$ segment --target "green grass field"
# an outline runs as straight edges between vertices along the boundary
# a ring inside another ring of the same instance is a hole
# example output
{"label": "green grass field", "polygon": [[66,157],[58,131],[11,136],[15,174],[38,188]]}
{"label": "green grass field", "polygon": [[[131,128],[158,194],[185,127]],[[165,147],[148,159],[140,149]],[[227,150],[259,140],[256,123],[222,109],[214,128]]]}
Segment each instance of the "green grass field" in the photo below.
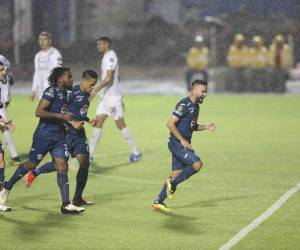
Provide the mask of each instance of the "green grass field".
{"label": "green grass field", "polygon": [[[179,187],[174,200],[166,203],[173,209],[173,213],[168,215],[152,211],[151,204],[171,170],[171,158],[167,148],[168,131],[166,127],[167,120],[180,96],[129,96],[125,97],[126,111],[126,119],[144,156],[141,162],[128,165],[127,160],[130,150],[111,120],[105,124],[103,138],[91,169],[85,196],[95,201],[95,205],[88,207],[84,215],[74,216],[60,215],[60,196],[55,174],[41,175],[30,189],[25,189],[22,181],[17,184],[11,193],[8,204],[14,208],[11,213],[0,213],[0,249],[202,249],[217,249],[272,205],[275,201],[300,180],[300,100],[299,96],[275,95],[219,95],[208,96],[200,111],[200,122],[214,121],[217,125],[216,133],[200,132],[194,135],[193,144],[195,149],[204,161],[204,167],[198,175],[194,176]],[[298,192],[275,213],[236,245],[233,249],[300,249],[300,193]],[[37,103],[30,103],[27,97],[15,97],[9,109],[10,117],[14,119],[18,127],[13,136],[18,150],[24,159],[30,148],[32,135],[37,122],[33,114]],[[76,171],[72,168],[69,172],[70,188],[71,196],[74,191]],[[5,175],[9,178],[16,167],[8,166]],[[94,112],[97,103],[93,103],[90,114]],[[77,162],[70,160],[70,166],[75,167]],[[9,162],[9,154],[6,149],[6,158]],[[92,131],[88,127],[88,135]]]}

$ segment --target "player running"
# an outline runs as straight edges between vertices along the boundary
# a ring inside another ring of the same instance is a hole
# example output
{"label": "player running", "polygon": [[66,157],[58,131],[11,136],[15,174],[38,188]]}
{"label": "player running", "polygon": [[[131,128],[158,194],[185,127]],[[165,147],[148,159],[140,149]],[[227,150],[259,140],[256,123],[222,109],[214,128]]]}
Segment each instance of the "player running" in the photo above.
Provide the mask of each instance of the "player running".
{"label": "player running", "polygon": [[[92,202],[86,201],[82,198],[82,194],[87,182],[89,166],[89,148],[83,123],[87,122],[93,126],[95,125],[96,121],[88,118],[87,114],[90,103],[89,98],[92,91],[97,82],[98,77],[97,73],[91,70],[88,70],[82,73],[82,79],[80,85],[74,86],[69,96],[68,111],[73,114],[73,122],[72,120],[73,127],[70,123],[66,123],[67,131],[66,140],[69,151],[72,157],[76,158],[79,163],[79,168],[76,179],[76,191],[72,203],[77,206],[92,204]],[[30,187],[34,180],[39,174],[52,172],[56,170],[53,162],[49,162],[41,167],[29,172],[25,182],[26,187]]]}
{"label": "player running", "polygon": [[50,86],[45,91],[36,111],[36,116],[40,118],[39,123],[34,133],[32,146],[27,161],[19,166],[7,183],[6,181],[3,188],[0,192],[0,205],[5,205],[10,191],[11,191],[15,183],[19,181],[22,177],[30,171],[36,168],[40,162],[48,152],[50,153],[54,162],[57,172],[57,183],[60,189],[62,200],[61,213],[79,213],[85,210],[84,208],[78,207],[70,203],[69,198],[69,190],[68,177],[67,173],[68,169],[67,159],[69,155],[66,144],[65,135],[64,121],[72,121],[72,114],[66,113],[67,99],[67,93],[66,89],[71,88],[73,82],[72,75],[69,68],[59,67],[53,69],[49,77],[49,82]]}
{"label": "player running", "polygon": [[44,31],[39,34],[38,38],[38,42],[41,49],[35,56],[34,61],[34,70],[35,68],[33,79],[32,90],[32,94],[31,99],[34,100],[37,96],[39,100],[42,98],[44,90],[49,86],[48,82],[48,78],[49,74],[53,68],[57,67],[62,66],[62,57],[60,52],[56,48],[52,47],[52,37],[50,33]]}
{"label": "player running", "polygon": [[[3,78],[0,82],[1,95],[0,99],[3,105],[0,109],[0,115],[5,119],[7,119],[7,109],[10,103],[10,89],[14,82],[10,63],[7,59],[7,58],[2,55],[0,55],[0,62],[2,62],[4,66],[5,70],[5,74]],[[14,144],[12,136],[8,128],[4,126],[4,127],[0,128],[3,135],[5,143],[6,144],[11,155],[12,161],[13,164],[18,165],[20,164],[20,159],[16,150],[16,148]]]}
{"label": "player running", "polygon": [[132,151],[132,153],[129,158],[129,162],[135,162],[139,160],[141,156],[141,154],[138,150],[131,133],[128,127],[126,126],[124,118],[124,106],[122,98],[122,93],[120,85],[119,74],[119,64],[117,54],[113,51],[111,46],[113,42],[107,37],[100,37],[97,41],[97,49],[103,56],[101,64],[101,81],[96,87],[91,96],[95,96],[101,90],[101,99],[99,103],[98,107],[96,111],[96,119],[97,121],[96,128],[93,129],[93,133],[90,142],[90,159],[92,160],[97,146],[101,138],[102,130],[103,125],[107,117],[110,116],[114,119],[117,127],[121,132],[123,136],[127,142]]}
{"label": "player running", "polygon": [[[4,175],[5,168],[5,164],[3,146],[1,142],[0,143],[0,190],[1,190],[4,184],[5,174]],[[0,115],[0,129],[4,129],[4,128],[8,130],[10,128],[14,129],[15,127],[15,125],[10,121],[8,121]],[[0,82],[4,81],[6,76],[6,73],[5,66],[1,61],[0,64]],[[11,210],[11,208],[0,204],[0,211],[7,211]],[[3,106],[3,104],[0,100],[0,108],[4,107]],[[0,90],[1,92],[1,88]]]}
{"label": "player running", "polygon": [[176,191],[177,185],[186,180],[193,175],[200,171],[203,165],[202,161],[192,148],[191,141],[192,135],[194,131],[200,131],[207,130],[214,131],[216,127],[214,123],[210,123],[206,125],[197,124],[200,106],[207,94],[207,82],[203,80],[196,80],[192,83],[192,87],[190,95],[178,102],[174,111],[167,124],[167,126],[171,132],[168,144],[169,149],[172,155],[172,171],[171,176],[166,181],[160,193],[152,205],[153,208],[166,212],[170,211],[164,203],[165,198],[173,199],[174,193]]}

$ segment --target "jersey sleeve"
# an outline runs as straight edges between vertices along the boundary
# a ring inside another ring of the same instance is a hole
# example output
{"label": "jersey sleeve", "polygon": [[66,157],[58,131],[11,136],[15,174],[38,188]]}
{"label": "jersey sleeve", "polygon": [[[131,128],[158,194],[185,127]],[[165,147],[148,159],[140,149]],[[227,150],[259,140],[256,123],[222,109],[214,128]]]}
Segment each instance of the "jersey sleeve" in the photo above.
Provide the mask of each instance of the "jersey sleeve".
{"label": "jersey sleeve", "polygon": [[44,92],[42,98],[43,99],[48,101],[51,102],[54,100],[55,94],[54,89],[52,87],[48,87]]}
{"label": "jersey sleeve", "polygon": [[109,54],[105,60],[105,69],[108,70],[112,70],[114,71],[116,69],[118,61],[117,56],[114,54],[110,54],[110,56]]}
{"label": "jersey sleeve", "polygon": [[182,102],[180,102],[176,105],[175,109],[172,114],[178,118],[179,119],[183,118],[188,112],[188,110],[186,104]]}
{"label": "jersey sleeve", "polygon": [[51,56],[50,63],[50,68],[52,69],[56,67],[64,65],[63,64],[63,62],[61,53],[59,51],[55,51],[55,53]]}
{"label": "jersey sleeve", "polygon": [[37,91],[39,80],[39,75],[37,62],[38,60],[38,55],[36,55],[34,59],[34,73],[32,86],[32,90],[33,92]]}

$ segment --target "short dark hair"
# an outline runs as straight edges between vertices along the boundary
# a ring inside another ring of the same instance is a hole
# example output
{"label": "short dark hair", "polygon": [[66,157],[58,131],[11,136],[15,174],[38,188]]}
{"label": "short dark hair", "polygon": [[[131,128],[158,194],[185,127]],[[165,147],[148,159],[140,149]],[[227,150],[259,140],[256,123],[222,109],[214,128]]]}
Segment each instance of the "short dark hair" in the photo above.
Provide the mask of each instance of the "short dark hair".
{"label": "short dark hair", "polygon": [[3,64],[0,60],[0,65],[3,65],[4,67],[4,62]]}
{"label": "short dark hair", "polygon": [[47,36],[50,41],[52,39],[52,35],[48,32],[47,31],[43,31],[38,35],[41,36]]}
{"label": "short dark hair", "polygon": [[82,78],[86,78],[95,79],[97,80],[98,79],[98,75],[95,71],[91,70],[87,70],[82,73]]}
{"label": "short dark hair", "polygon": [[103,37],[99,37],[97,40],[98,42],[102,41],[108,43],[110,47],[112,45],[112,41],[109,37],[105,36],[101,36]]}
{"label": "short dark hair", "polygon": [[52,70],[48,78],[49,85],[53,87],[53,86],[57,86],[57,81],[59,77],[63,76],[64,73],[71,70],[69,69],[71,68],[63,67],[57,67],[53,69]]}
{"label": "short dark hair", "polygon": [[207,81],[198,79],[194,80],[192,83],[192,87],[198,85],[202,85],[207,86]]}

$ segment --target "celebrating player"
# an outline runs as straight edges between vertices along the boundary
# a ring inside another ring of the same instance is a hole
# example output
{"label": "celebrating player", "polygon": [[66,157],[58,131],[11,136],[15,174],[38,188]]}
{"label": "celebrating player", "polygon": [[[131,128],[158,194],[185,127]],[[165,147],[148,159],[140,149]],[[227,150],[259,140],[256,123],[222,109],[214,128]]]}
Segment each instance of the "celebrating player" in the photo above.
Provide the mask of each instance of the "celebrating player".
{"label": "celebrating player", "polygon": [[107,37],[100,37],[97,42],[97,46],[98,50],[103,56],[101,64],[101,81],[96,87],[92,94],[92,98],[98,91],[102,90],[101,98],[100,102],[96,111],[96,119],[97,121],[96,128],[93,129],[92,137],[90,143],[90,157],[92,161],[97,145],[101,138],[102,131],[102,127],[107,117],[110,116],[114,119],[117,127],[121,132],[123,136],[127,142],[132,151],[132,153],[129,158],[129,161],[134,162],[138,161],[141,157],[141,153],[139,152],[135,143],[132,135],[129,129],[126,125],[124,119],[124,114],[122,97],[122,93],[119,80],[119,67],[118,58],[116,54],[111,47],[112,41]]}
{"label": "celebrating player", "polygon": [[[86,201],[82,198],[82,194],[87,182],[89,166],[89,149],[85,131],[82,123],[87,122],[94,126],[96,121],[88,118],[87,114],[90,102],[89,101],[90,94],[97,82],[98,77],[97,73],[91,70],[88,70],[82,73],[82,79],[80,85],[74,86],[69,97],[68,112],[73,113],[73,120],[71,123],[67,122],[65,123],[67,127],[67,132],[66,139],[67,145],[72,157],[76,157],[79,163],[79,168],[76,179],[77,183],[74,197],[72,203],[77,206],[92,204],[91,202]],[[26,179],[25,185],[29,187],[37,176],[42,173],[48,173],[56,170],[53,162],[49,162],[39,168],[37,168],[30,172]]]}
{"label": "celebrating player", "polygon": [[62,66],[62,57],[60,52],[56,48],[52,47],[52,37],[50,33],[44,31],[39,34],[38,38],[38,42],[41,49],[35,56],[34,61],[34,67],[35,69],[33,79],[32,90],[32,94],[31,99],[34,100],[37,96],[39,100],[42,98],[44,90],[49,86],[47,78],[48,78],[49,74],[54,67]]}
{"label": "celebrating player", "polygon": [[36,116],[40,118],[39,123],[34,133],[32,146],[27,161],[19,166],[8,182],[5,182],[3,189],[0,192],[0,205],[5,205],[10,191],[11,191],[15,183],[19,181],[23,176],[31,170],[35,169],[40,162],[48,152],[50,152],[57,171],[57,182],[60,189],[62,200],[61,213],[79,213],[85,210],[83,208],[77,207],[70,203],[69,198],[69,190],[68,177],[67,173],[68,169],[67,159],[69,155],[66,144],[65,135],[64,121],[68,121],[72,120],[72,114],[65,112],[67,104],[67,89],[71,87],[73,82],[72,76],[69,68],[62,67],[58,67],[53,69],[49,77],[49,82],[50,86],[45,91],[36,111]]}
{"label": "celebrating player", "polygon": [[167,126],[171,132],[168,145],[170,151],[172,155],[172,174],[166,181],[160,193],[152,205],[153,208],[166,212],[169,210],[163,201],[167,198],[172,199],[177,186],[179,184],[198,172],[199,172],[203,165],[202,161],[192,148],[191,141],[192,135],[194,131],[198,131],[207,130],[214,131],[216,127],[214,123],[210,123],[207,125],[201,125],[197,123],[199,112],[199,103],[201,105],[207,93],[207,82],[203,80],[195,80],[192,84],[191,94],[177,103],[175,110],[169,120]]}
{"label": "celebrating player", "polygon": [[[10,89],[14,82],[10,62],[2,55],[0,55],[0,62],[2,62],[4,66],[5,70],[5,74],[2,80],[0,80],[1,98],[0,98],[3,105],[0,109],[0,115],[5,119],[7,119],[7,114],[6,110],[8,106],[10,103]],[[12,162],[17,165],[20,164],[20,159],[16,150],[13,140],[12,136],[8,128],[4,126],[0,129],[3,134],[4,140],[7,146],[12,158]]]}

